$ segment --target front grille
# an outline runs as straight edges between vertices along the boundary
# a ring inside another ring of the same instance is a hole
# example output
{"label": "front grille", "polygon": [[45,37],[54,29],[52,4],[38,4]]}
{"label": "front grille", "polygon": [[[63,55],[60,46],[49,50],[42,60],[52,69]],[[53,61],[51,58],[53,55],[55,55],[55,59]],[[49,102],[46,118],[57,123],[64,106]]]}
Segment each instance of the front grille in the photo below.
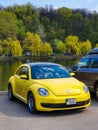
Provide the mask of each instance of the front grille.
{"label": "front grille", "polygon": [[90,100],[84,100],[86,101],[77,102],[76,104],[70,105],[66,105],[66,103],[62,103],[60,104],[59,102],[59,104],[45,103],[41,103],[41,106],[47,108],[66,108],[75,107],[84,106],[90,102]]}

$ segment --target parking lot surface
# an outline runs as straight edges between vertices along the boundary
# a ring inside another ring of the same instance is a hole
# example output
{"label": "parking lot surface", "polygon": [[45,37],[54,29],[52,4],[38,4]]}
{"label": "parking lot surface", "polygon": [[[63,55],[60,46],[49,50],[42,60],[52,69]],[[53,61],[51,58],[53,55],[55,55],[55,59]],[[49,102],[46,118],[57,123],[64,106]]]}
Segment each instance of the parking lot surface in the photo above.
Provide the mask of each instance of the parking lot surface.
{"label": "parking lot surface", "polygon": [[17,100],[13,101],[9,101],[7,96],[5,95],[1,95],[0,98],[0,130],[97,130],[98,128],[98,102],[94,99],[96,98],[92,97],[92,101],[91,106],[83,110],[84,111],[78,110],[60,111],[48,112],[39,112],[35,114],[33,114],[29,113],[27,106],[23,103]]}

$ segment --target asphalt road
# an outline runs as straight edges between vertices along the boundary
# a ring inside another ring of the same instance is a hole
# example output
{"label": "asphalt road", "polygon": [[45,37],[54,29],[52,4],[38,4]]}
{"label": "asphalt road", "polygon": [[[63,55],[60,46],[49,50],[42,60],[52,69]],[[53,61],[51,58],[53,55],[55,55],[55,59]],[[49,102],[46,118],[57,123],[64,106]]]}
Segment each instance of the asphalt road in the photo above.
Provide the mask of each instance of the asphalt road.
{"label": "asphalt road", "polygon": [[39,112],[36,114],[32,114],[28,112],[27,106],[23,103],[17,100],[13,101],[9,101],[7,97],[8,96],[2,95],[0,97],[0,130],[98,130],[98,102],[92,96],[92,101],[91,106],[86,109],[82,111],[78,110],[63,111],[47,112]]}

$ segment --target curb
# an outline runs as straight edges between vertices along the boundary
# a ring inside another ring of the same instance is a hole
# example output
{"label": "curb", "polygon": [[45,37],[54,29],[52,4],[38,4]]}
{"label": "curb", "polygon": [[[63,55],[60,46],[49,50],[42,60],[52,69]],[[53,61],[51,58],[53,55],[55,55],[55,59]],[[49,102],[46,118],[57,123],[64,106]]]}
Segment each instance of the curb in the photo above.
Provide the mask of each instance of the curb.
{"label": "curb", "polygon": [[0,96],[5,95],[6,96],[7,95],[7,91],[0,91]]}

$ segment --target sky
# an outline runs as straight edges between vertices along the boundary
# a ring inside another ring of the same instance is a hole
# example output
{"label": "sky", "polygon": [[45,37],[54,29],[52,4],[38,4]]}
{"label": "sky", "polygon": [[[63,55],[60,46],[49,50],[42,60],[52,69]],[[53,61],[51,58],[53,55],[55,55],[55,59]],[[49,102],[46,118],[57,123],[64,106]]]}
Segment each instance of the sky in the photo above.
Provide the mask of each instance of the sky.
{"label": "sky", "polygon": [[2,7],[13,6],[15,4],[19,5],[28,4],[26,3],[31,3],[33,6],[38,7],[45,7],[47,4],[48,6],[52,5],[54,9],[55,8],[66,7],[73,9],[78,9],[76,8],[81,9],[85,9],[93,11],[97,11],[98,13],[98,0],[0,0],[0,5],[4,6]]}

